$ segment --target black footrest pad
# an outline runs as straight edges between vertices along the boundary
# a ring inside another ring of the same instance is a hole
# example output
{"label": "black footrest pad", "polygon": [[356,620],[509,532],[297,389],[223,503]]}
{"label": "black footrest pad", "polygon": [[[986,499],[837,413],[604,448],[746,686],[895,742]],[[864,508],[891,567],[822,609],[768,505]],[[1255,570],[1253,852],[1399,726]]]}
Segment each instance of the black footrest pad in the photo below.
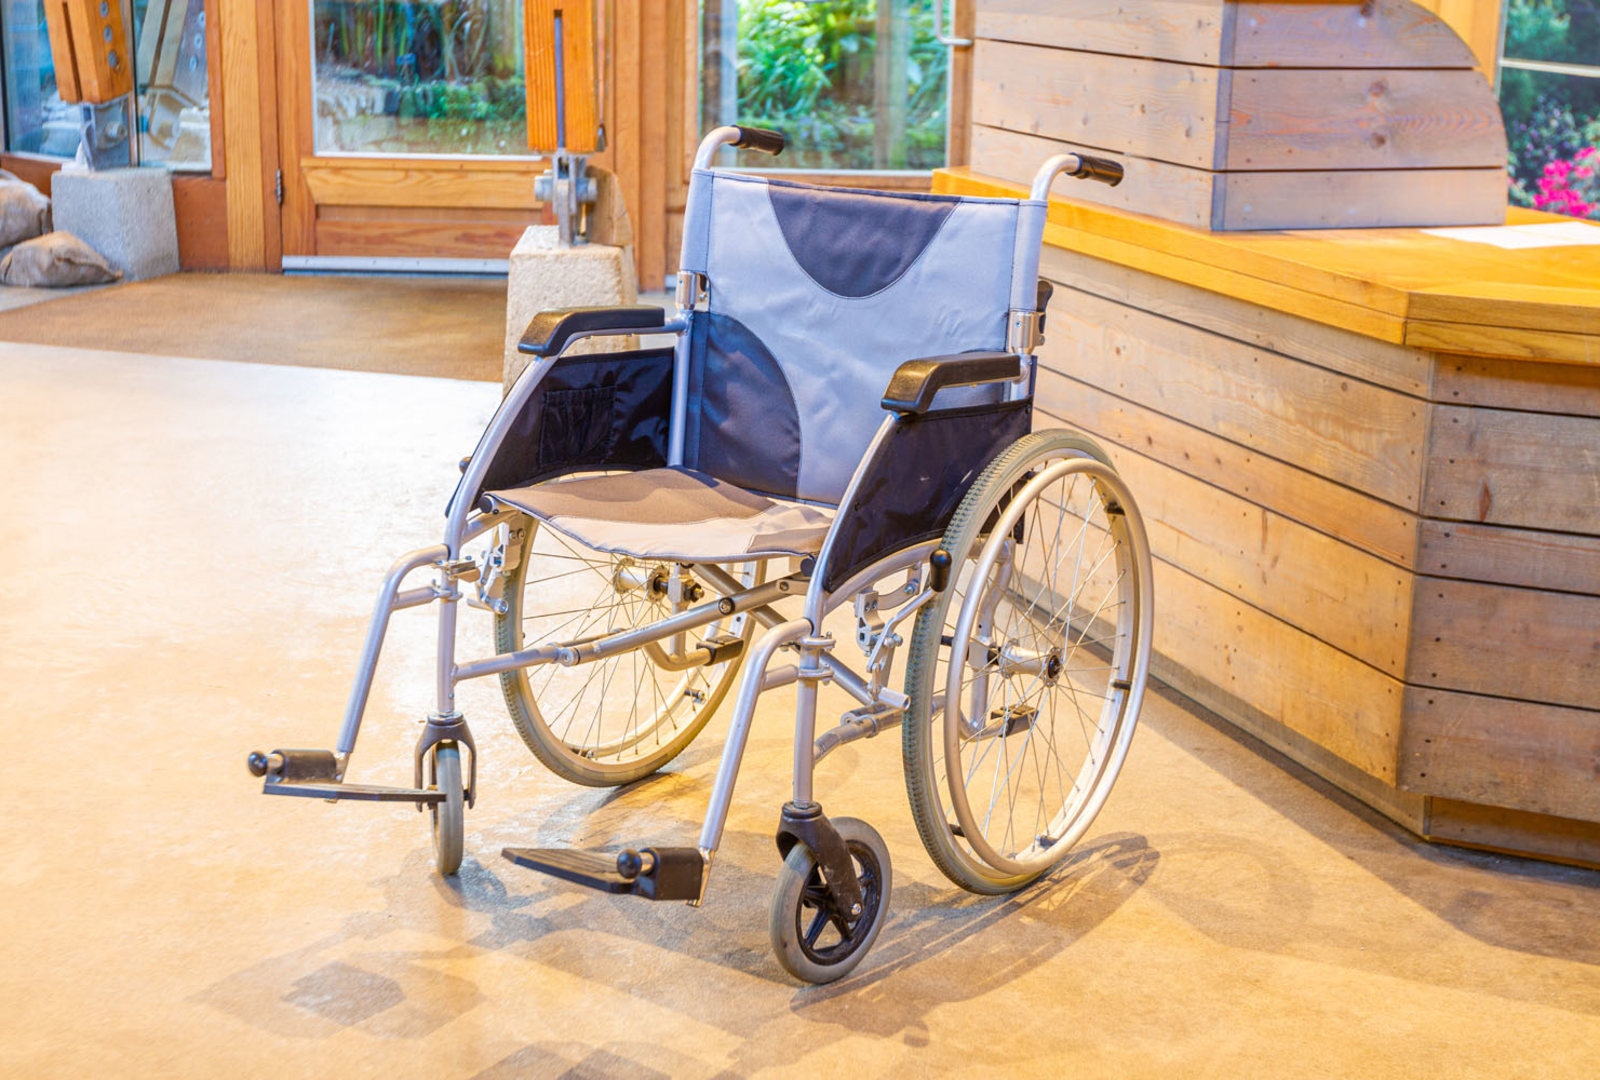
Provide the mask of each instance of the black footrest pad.
{"label": "black footrest pad", "polygon": [[327,782],[283,783],[266,782],[263,786],[263,794],[305,797],[327,800],[348,800],[419,803],[429,805],[444,801],[444,794],[436,790],[417,789]]}
{"label": "black footrest pad", "polygon": [[704,860],[697,848],[648,848],[639,854],[650,857],[651,869],[630,880],[618,873],[616,853],[561,849],[504,848],[502,853],[504,858],[518,865],[583,886],[618,895],[633,894],[652,900],[690,901],[699,899],[704,869]]}
{"label": "black footrest pad", "polygon": [[617,871],[616,855],[569,849],[541,849],[505,848],[502,853],[504,858],[520,866],[591,888],[615,894],[625,894],[634,892],[635,880],[624,879]]}

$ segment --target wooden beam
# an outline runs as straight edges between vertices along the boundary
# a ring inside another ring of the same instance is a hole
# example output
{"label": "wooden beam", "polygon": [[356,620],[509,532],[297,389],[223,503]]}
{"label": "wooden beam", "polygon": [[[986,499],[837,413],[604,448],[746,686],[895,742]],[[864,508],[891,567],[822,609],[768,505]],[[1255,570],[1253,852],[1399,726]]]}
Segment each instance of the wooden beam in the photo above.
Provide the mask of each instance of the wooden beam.
{"label": "wooden beam", "polygon": [[261,270],[267,267],[267,233],[266,206],[272,192],[264,185],[263,124],[257,0],[220,0],[219,11],[225,113],[223,126],[227,192],[226,206],[229,267],[238,270]]}

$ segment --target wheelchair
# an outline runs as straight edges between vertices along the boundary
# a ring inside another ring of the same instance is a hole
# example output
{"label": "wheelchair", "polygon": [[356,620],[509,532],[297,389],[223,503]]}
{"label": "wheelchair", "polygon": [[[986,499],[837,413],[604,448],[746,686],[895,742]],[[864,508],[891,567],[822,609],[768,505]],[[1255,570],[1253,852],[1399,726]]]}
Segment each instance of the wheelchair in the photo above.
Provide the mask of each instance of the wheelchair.
{"label": "wheelchair", "polygon": [[[979,894],[1008,894],[1050,873],[1090,827],[1115,782],[1133,736],[1148,675],[1152,611],[1150,551],[1135,501],[1105,453],[1082,433],[1032,429],[1033,388],[1050,287],[1037,276],[1049,188],[1061,173],[1117,183],[1117,163],[1066,153],[1044,162],[1025,200],[827,189],[711,168],[725,145],[781,153],[781,133],[724,126],[699,144],[689,192],[675,307],[571,308],[537,315],[518,346],[532,357],[463,465],[440,542],[399,558],[381,586],[336,749],[253,752],[247,763],[267,794],[413,803],[428,812],[438,873],[455,874],[463,858],[464,816],[477,796],[477,748],[454,696],[461,681],[497,676],[514,726],[538,760],[576,785],[623,786],[665,767],[699,735],[731,692],[732,716],[697,844],[606,852],[507,847],[503,857],[530,870],[609,893],[700,905],[706,893],[757,704],[764,693],[795,686],[793,798],[782,806],[775,838],[782,862],[770,910],[770,941],[783,968],[809,984],[840,979],[861,961],[884,925],[891,895],[890,851],[867,822],[825,815],[814,788],[817,768],[835,748],[900,728],[906,788],[919,835],[932,861],[955,884]],[[345,781],[391,613],[426,604],[438,608],[436,701],[416,745],[410,788]],[[458,660],[455,629],[462,600],[494,616],[496,654]],[[671,334],[672,346],[572,352],[579,340]],[[854,705],[819,733],[819,686],[842,688]],[[836,641],[825,620],[849,611],[854,641]],[[403,587],[417,570],[432,571],[430,583]]]}

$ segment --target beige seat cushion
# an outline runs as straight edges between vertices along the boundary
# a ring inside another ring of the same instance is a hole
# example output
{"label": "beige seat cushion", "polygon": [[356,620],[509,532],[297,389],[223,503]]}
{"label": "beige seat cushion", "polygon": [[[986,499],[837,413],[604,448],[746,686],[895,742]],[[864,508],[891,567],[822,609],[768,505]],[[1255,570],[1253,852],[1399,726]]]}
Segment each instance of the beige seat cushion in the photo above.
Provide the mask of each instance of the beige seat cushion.
{"label": "beige seat cushion", "polygon": [[762,495],[692,470],[668,468],[568,478],[515,489],[491,491],[487,496],[493,505],[521,510],[595,550],[641,558],[710,563],[740,561],[760,556],[817,554],[835,515],[835,508]]}

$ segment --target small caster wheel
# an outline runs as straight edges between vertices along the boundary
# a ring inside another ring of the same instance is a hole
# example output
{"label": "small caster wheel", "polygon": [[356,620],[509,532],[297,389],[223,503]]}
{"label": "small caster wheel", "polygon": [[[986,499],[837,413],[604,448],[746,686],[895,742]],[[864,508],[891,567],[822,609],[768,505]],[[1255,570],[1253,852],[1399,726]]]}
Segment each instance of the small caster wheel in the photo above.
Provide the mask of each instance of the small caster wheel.
{"label": "small caster wheel", "polygon": [[464,798],[459,747],[454,741],[437,744],[432,752],[430,769],[434,787],[445,794],[444,799],[430,807],[436,867],[441,876],[456,875],[462,862],[464,847]]}
{"label": "small caster wheel", "polygon": [[887,846],[875,829],[858,819],[842,817],[833,821],[853,860],[862,889],[862,911],[858,914],[837,911],[810,850],[798,843],[785,858],[770,907],[770,935],[774,951],[781,965],[793,976],[808,983],[824,984],[845,976],[859,964],[875,940],[887,916],[891,886],[891,869]]}

